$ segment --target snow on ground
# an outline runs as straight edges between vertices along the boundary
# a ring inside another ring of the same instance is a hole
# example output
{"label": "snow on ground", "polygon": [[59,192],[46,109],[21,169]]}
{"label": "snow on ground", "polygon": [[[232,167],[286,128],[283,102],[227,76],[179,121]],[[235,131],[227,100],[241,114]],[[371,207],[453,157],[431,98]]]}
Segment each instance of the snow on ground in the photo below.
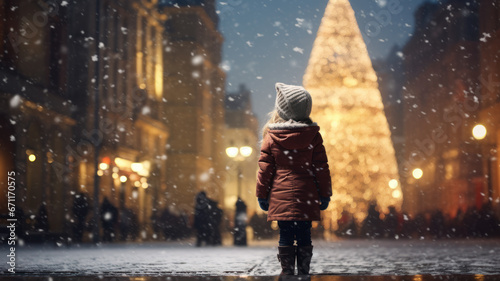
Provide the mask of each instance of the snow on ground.
{"label": "snow on ground", "polygon": [[[17,262],[16,267],[17,273],[32,274],[63,275],[146,276],[169,275],[184,276],[188,275],[219,276],[238,275],[261,276],[277,275],[281,271],[276,257],[277,251],[274,242],[250,247],[210,247],[198,248],[188,245],[165,243],[149,243],[147,244],[110,244],[94,247],[89,245],[66,247],[34,246],[18,248],[16,252]],[[359,275],[404,275],[427,274],[483,274],[487,275],[500,274],[500,240],[426,241],[349,240],[333,242],[315,241],[314,255],[311,267],[312,274]],[[1,268],[4,273],[7,268],[6,260],[7,248],[1,247]]]}

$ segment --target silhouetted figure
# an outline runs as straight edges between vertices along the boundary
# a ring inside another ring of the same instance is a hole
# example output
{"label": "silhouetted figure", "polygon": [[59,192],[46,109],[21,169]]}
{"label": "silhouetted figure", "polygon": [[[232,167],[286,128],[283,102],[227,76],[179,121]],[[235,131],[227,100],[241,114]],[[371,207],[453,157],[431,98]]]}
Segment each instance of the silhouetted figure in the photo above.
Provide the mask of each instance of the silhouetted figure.
{"label": "silhouetted figure", "polygon": [[430,233],[433,237],[438,239],[443,237],[445,234],[445,219],[443,214],[441,210],[436,210],[431,217],[430,226]]}
{"label": "silhouetted figure", "polygon": [[463,222],[463,223],[465,230],[465,236],[468,237],[477,237],[479,236],[478,227],[479,217],[479,213],[475,207],[469,207],[464,215]]}
{"label": "silhouetted figure", "polygon": [[107,198],[108,197],[105,197],[101,206],[100,214],[103,231],[103,241],[106,242],[112,242],[115,236],[114,229],[116,223],[118,219],[118,212],[116,207],[111,204]]}
{"label": "silhouetted figure", "polygon": [[243,200],[239,197],[236,203],[235,219],[234,224],[235,222],[234,236],[234,245],[242,246],[246,246],[247,244],[246,226],[247,222],[247,207]]}
{"label": "silhouetted figure", "polygon": [[486,237],[484,238],[492,237],[498,235],[498,224],[499,222],[496,216],[492,207],[491,200],[489,202],[483,205],[479,213],[479,219],[477,227],[478,231],[480,237]]}
{"label": "silhouetted figure", "polygon": [[218,208],[218,203],[215,201],[208,199],[209,205],[209,227],[210,229],[209,244],[214,245],[220,245],[222,244],[222,240],[220,230],[220,226],[222,219],[223,212],[222,209]]}
{"label": "silhouetted figure", "polygon": [[398,233],[399,223],[398,214],[395,207],[393,206],[389,206],[389,213],[385,216],[384,223],[384,227],[385,233],[387,238],[395,238]]}
{"label": "silhouetted figure", "polygon": [[47,212],[46,205],[44,204],[42,204],[38,210],[38,213],[35,219],[35,224],[34,224],[36,232],[44,232],[44,233],[48,232],[49,228],[48,214]]}
{"label": "silhouetted figure", "polygon": [[401,236],[405,238],[412,238],[413,236],[413,232],[415,231],[414,222],[410,217],[408,213],[404,212],[403,213],[401,217]]}
{"label": "silhouetted figure", "polygon": [[377,212],[377,207],[376,203],[371,203],[368,209],[368,213],[367,216],[363,222],[361,230],[361,233],[362,237],[366,237],[377,238],[381,236],[382,234],[382,221],[380,218],[380,214],[378,210]]}
{"label": "silhouetted figure", "polygon": [[196,197],[194,227],[197,233],[197,237],[196,246],[198,247],[202,246],[203,242],[210,245],[210,241],[209,241],[211,229],[209,220],[210,216],[209,211],[209,200],[206,195],[204,191],[201,192],[200,191]]}
{"label": "silhouetted figure", "polygon": [[414,224],[415,230],[418,236],[417,238],[425,237],[427,233],[427,221],[424,214],[420,213],[418,214],[417,214],[414,220]]}
{"label": "silhouetted figure", "polygon": [[353,237],[357,236],[357,227],[353,215],[349,212],[345,210],[341,213],[341,218],[337,220],[338,228],[335,232],[336,235],[340,237],[349,237],[353,238]]}
{"label": "silhouetted figure", "polygon": [[125,208],[121,211],[120,216],[119,228],[120,230],[120,240],[124,241],[130,238],[134,240],[136,236],[137,222],[136,216],[132,210],[128,208]]}
{"label": "silhouetted figure", "polygon": [[86,220],[89,210],[89,205],[87,197],[84,193],[80,193],[75,196],[73,203],[73,209],[72,207],[74,219],[73,230],[73,237],[74,241],[78,243],[82,241],[82,239],[85,227]]}

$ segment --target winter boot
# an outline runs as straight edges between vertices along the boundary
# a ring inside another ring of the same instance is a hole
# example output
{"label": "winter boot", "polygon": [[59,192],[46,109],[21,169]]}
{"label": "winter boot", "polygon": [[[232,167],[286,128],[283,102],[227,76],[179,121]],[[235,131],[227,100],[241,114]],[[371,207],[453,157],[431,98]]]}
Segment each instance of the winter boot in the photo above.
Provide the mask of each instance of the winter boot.
{"label": "winter boot", "polygon": [[282,271],[280,275],[294,275],[295,267],[295,254],[296,256],[295,247],[293,246],[279,246],[278,248],[279,254],[277,255],[280,262],[281,263]]}
{"label": "winter boot", "polygon": [[309,275],[311,259],[312,259],[313,251],[313,246],[300,246],[298,247],[297,248],[297,261],[298,275]]}

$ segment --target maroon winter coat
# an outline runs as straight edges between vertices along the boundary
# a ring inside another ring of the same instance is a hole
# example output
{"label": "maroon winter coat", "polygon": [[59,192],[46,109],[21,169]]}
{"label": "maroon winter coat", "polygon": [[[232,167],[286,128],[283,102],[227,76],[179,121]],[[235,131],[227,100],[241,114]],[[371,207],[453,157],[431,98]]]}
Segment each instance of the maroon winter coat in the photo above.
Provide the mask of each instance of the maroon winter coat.
{"label": "maroon winter coat", "polygon": [[260,153],[256,193],[258,198],[269,198],[268,221],[276,220],[281,221],[309,221],[320,220],[319,197],[330,197],[332,194],[330,173],[326,154],[319,128],[315,123],[309,125],[298,123],[279,123],[270,125],[268,134],[264,137]]}

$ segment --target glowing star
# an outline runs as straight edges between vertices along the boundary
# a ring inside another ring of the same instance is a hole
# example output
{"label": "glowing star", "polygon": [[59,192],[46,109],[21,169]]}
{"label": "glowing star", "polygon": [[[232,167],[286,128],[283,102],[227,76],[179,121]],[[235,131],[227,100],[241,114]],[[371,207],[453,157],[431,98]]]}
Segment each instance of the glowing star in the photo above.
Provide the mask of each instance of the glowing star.
{"label": "glowing star", "polygon": [[[303,84],[313,97],[312,119],[320,125],[331,169],[333,192],[331,207],[325,214],[323,222],[326,229],[336,229],[335,223],[340,217],[343,210],[352,212],[359,223],[364,219],[370,202],[375,200],[385,213],[390,205],[400,208],[403,198],[400,185],[396,185],[399,179],[394,149],[391,141],[389,129],[377,83],[377,78],[359,29],[352,8],[347,0],[330,0],[319,28],[304,78]],[[391,186],[387,185],[392,179]]]}

